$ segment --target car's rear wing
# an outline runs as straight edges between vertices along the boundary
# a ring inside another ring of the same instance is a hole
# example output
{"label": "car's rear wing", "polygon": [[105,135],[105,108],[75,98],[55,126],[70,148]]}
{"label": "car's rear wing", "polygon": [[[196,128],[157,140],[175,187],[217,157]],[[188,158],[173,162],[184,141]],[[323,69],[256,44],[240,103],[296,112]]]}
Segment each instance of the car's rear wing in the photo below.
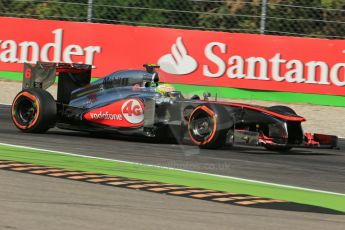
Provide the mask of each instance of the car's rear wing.
{"label": "car's rear wing", "polygon": [[23,84],[23,89],[30,88],[41,88],[45,90],[51,86],[55,83],[56,77],[58,77],[58,86],[57,101],[67,104],[69,102],[71,93],[74,89],[79,88],[85,85],[90,83],[91,77],[91,72],[92,66],[87,64],[65,63],[56,63],[42,62],[38,62],[35,64],[24,63]]}

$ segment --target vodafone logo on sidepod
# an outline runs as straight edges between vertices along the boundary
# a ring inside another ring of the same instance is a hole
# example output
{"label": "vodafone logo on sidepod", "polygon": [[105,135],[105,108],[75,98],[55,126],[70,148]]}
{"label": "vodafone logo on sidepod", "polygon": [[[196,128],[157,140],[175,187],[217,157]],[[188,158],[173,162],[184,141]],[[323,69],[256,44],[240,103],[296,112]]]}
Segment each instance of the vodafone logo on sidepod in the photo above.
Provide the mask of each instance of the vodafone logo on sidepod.
{"label": "vodafone logo on sidepod", "polygon": [[114,127],[138,127],[144,123],[144,104],[140,99],[136,98],[129,98],[131,99],[126,99],[115,102],[106,106],[94,109],[86,113],[84,116],[85,119],[91,122],[109,126]]}

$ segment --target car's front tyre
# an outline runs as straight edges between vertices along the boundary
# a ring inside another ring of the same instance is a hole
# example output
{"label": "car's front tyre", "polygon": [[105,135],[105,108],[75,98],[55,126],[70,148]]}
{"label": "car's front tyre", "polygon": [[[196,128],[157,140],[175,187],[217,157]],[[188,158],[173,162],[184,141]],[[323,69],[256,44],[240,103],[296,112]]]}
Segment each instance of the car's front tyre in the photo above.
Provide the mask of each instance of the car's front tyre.
{"label": "car's front tyre", "polygon": [[214,104],[207,104],[197,106],[191,113],[188,124],[188,132],[190,137],[193,142],[201,148],[208,149],[214,149],[222,147],[226,142],[227,133],[229,129],[233,126],[233,119],[229,116],[227,111],[223,106]]}

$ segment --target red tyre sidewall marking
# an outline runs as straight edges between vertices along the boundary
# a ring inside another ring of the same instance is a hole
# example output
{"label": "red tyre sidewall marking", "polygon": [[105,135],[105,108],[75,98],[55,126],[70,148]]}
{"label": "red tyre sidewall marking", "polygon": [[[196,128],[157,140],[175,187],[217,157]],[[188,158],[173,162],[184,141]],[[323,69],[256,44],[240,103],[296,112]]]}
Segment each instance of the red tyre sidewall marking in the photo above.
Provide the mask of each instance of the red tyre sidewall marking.
{"label": "red tyre sidewall marking", "polygon": [[[27,92],[22,92],[16,96],[12,105],[11,113],[12,117],[13,122],[14,120],[15,125],[21,129],[28,129],[35,125],[38,119],[40,112],[40,106],[36,97],[36,96],[33,95]],[[22,96],[24,96],[28,98],[34,102],[36,104],[37,108],[34,120],[28,126],[24,126],[18,123],[15,117],[14,107],[15,107],[17,100]]]}
{"label": "red tyre sidewall marking", "polygon": [[[191,139],[194,143],[198,145],[205,144],[209,143],[213,138],[216,132],[217,126],[216,120],[215,117],[215,113],[210,109],[206,106],[197,106],[193,111],[190,116],[188,124],[188,132]],[[207,140],[200,142],[202,141],[199,141],[195,140],[190,131],[191,127],[190,126],[192,117],[195,112],[200,109],[204,111],[212,117],[214,123],[214,127],[210,136],[210,137],[207,138]]]}

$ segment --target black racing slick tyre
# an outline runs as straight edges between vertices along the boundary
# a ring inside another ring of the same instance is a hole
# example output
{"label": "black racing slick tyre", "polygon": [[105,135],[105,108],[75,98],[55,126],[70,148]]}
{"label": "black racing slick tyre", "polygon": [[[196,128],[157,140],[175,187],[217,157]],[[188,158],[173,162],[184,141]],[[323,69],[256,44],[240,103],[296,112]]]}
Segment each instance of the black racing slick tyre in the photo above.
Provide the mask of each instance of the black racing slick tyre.
{"label": "black racing slick tyre", "polygon": [[50,128],[55,126],[57,111],[57,106],[55,101],[51,94],[44,90],[37,88],[29,88],[31,89],[26,89],[17,94],[12,104],[11,113],[13,122],[18,129],[24,132],[31,133],[44,133]]}
{"label": "black racing slick tyre", "polygon": [[228,114],[224,106],[215,104],[209,104],[205,105],[200,105],[195,108],[191,113],[188,123],[188,132],[191,139],[198,146],[203,149],[216,149],[221,147],[225,144],[228,130],[233,126],[233,120]]}

